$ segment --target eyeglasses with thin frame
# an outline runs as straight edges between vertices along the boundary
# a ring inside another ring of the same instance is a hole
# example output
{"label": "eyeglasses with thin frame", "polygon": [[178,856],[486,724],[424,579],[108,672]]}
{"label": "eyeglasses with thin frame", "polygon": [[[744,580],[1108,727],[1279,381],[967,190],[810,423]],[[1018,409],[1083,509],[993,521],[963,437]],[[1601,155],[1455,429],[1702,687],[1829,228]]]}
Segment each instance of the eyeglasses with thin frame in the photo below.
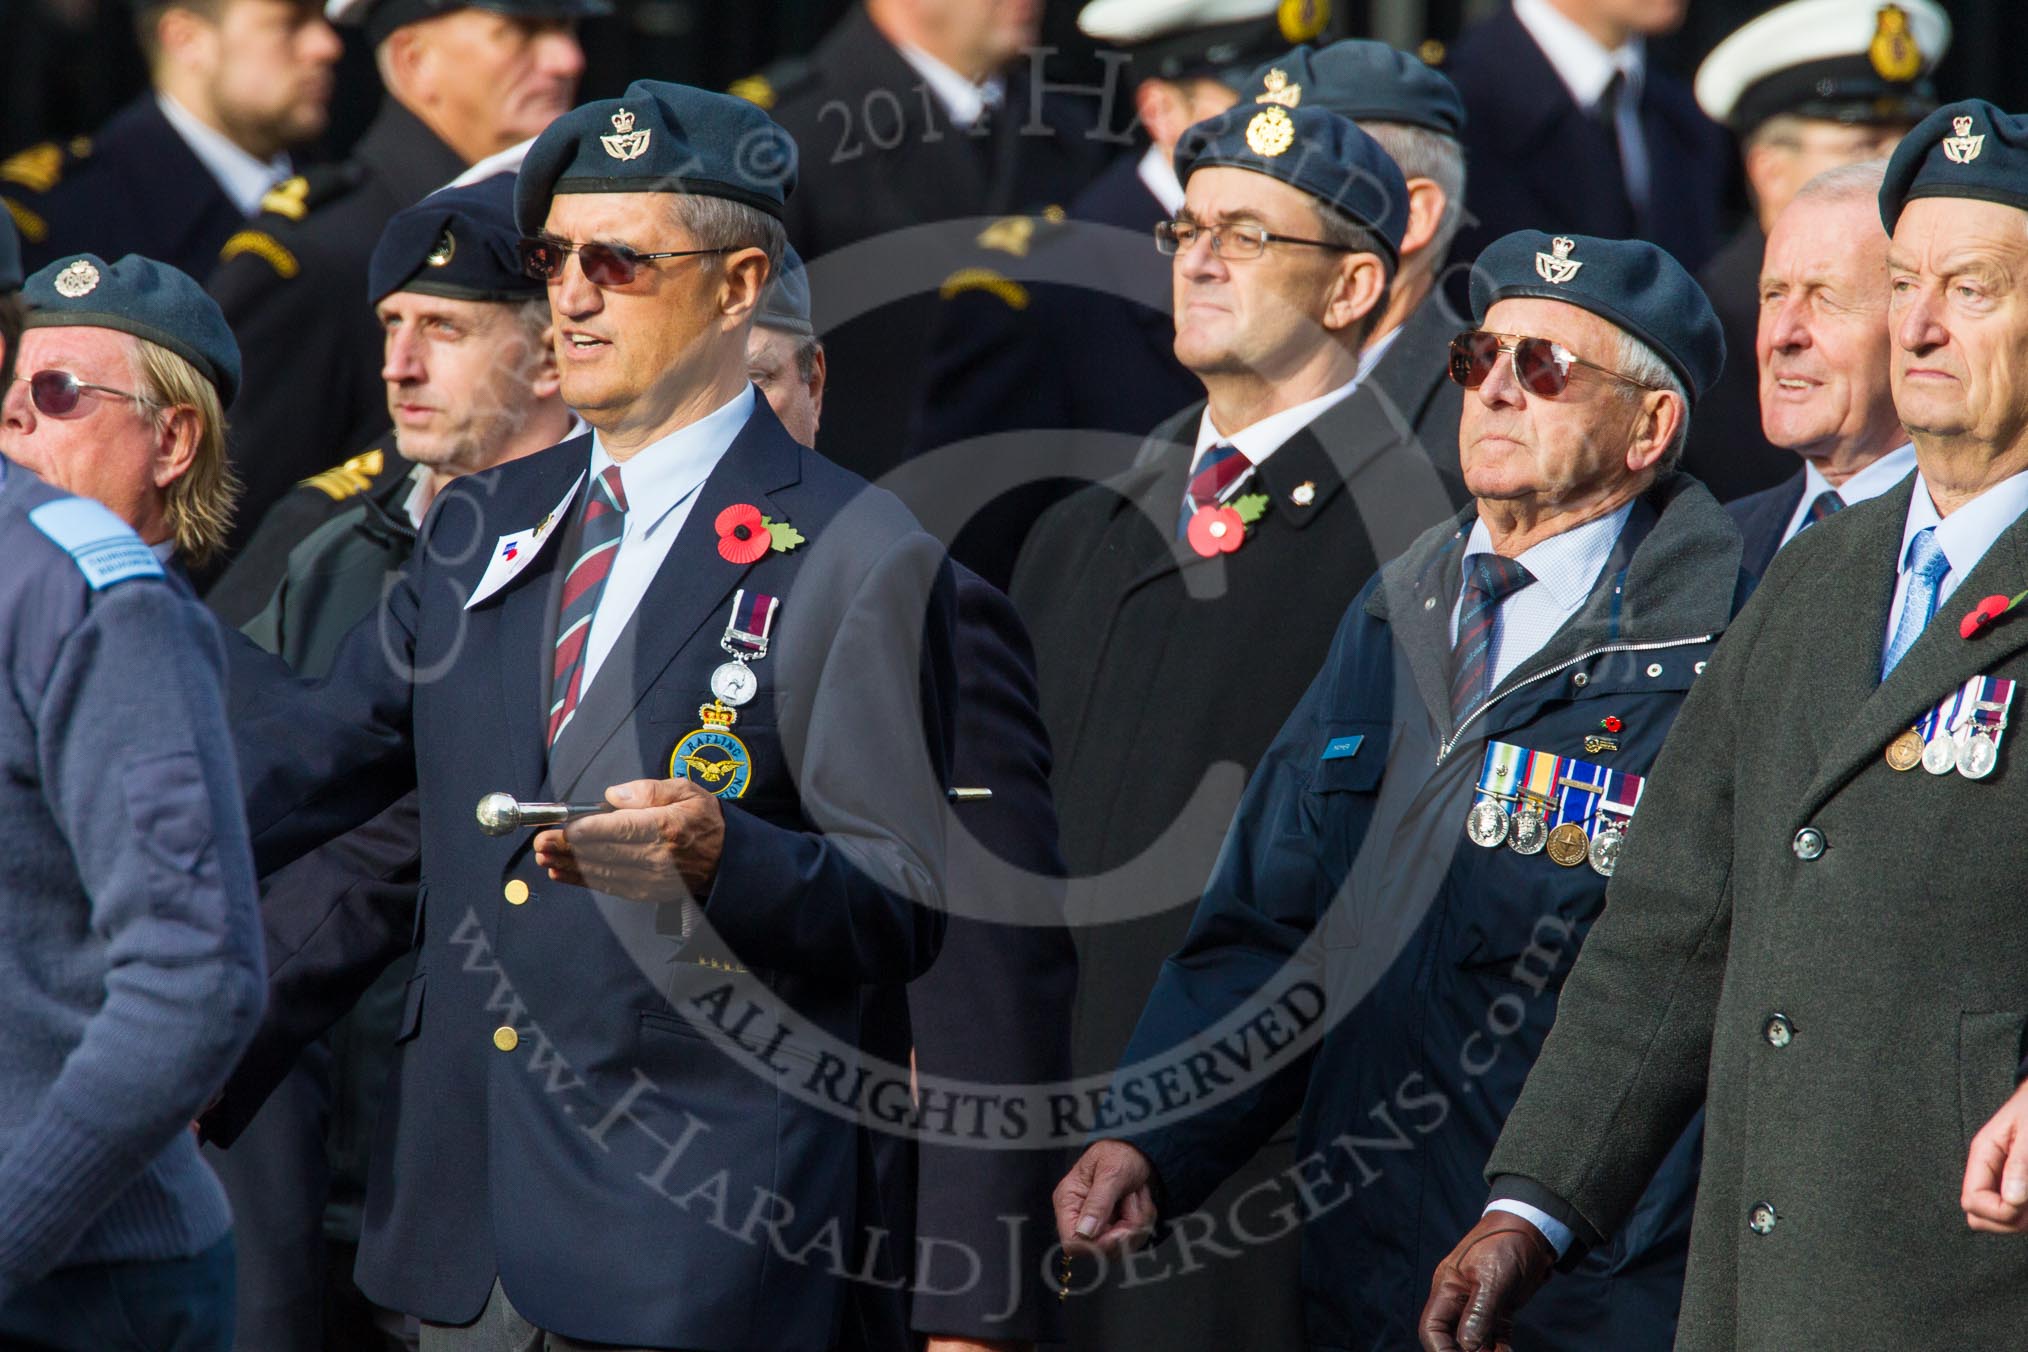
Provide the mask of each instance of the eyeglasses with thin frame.
{"label": "eyeglasses with thin frame", "polygon": [[1582,367],[1638,388],[1652,390],[1658,388],[1578,357],[1560,344],[1544,338],[1469,330],[1453,339],[1449,349],[1449,373],[1452,380],[1466,389],[1477,389],[1489,378],[1502,352],[1511,356],[1515,378],[1528,393],[1551,399],[1561,396],[1568,387],[1571,367]]}
{"label": "eyeglasses with thin frame", "polygon": [[520,261],[525,274],[536,280],[552,281],[561,276],[568,256],[576,253],[586,277],[593,285],[605,288],[621,287],[634,282],[643,263],[660,260],[732,252],[730,248],[717,248],[648,252],[638,252],[623,245],[589,242],[578,244],[547,236],[523,237],[519,244]]}
{"label": "eyeglasses with thin frame", "polygon": [[1226,261],[1245,261],[1260,258],[1270,242],[1321,248],[1341,252],[1355,252],[1345,245],[1275,233],[1258,226],[1245,224],[1202,225],[1188,220],[1175,219],[1156,222],[1154,229],[1157,250],[1166,257],[1189,252],[1200,235],[1208,236],[1212,252]]}
{"label": "eyeglasses with thin frame", "polygon": [[26,376],[17,374],[12,379],[29,386],[30,398],[36,410],[46,416],[61,418],[73,416],[77,411],[83,395],[89,393],[130,400],[144,407],[160,408],[164,406],[160,401],[140,393],[80,380],[71,372],[54,369],[45,369]]}

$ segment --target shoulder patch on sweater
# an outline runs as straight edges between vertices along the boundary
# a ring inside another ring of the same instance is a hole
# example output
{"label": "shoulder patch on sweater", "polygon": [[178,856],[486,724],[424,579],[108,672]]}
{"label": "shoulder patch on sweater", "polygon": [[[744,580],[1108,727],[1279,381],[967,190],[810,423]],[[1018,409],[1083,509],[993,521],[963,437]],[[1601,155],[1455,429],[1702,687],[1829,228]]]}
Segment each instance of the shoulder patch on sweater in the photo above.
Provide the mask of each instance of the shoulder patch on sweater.
{"label": "shoulder patch on sweater", "polygon": [[68,498],[42,504],[27,513],[32,524],[72,558],[95,591],[125,580],[142,577],[164,577],[161,562],[128,525],[100,503],[89,499]]}

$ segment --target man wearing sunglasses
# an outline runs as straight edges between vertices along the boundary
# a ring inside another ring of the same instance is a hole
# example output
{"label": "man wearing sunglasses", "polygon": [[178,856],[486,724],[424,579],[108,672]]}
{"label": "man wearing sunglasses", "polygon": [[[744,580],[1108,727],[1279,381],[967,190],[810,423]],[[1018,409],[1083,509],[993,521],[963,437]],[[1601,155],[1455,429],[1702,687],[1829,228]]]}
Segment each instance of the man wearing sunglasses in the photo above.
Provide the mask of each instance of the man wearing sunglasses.
{"label": "man wearing sunglasses", "polygon": [[247,356],[247,397],[232,411],[234,464],[246,487],[240,515],[229,541],[230,552],[244,544],[269,508],[294,485],[360,450],[386,427],[380,326],[360,303],[372,250],[390,216],[458,176],[466,167],[534,136],[572,105],[585,61],[575,30],[582,19],[610,12],[610,0],[326,0],[330,22],[363,30],[386,92],[384,104],[345,162],[291,180],[266,198],[263,213],[226,242],[208,286],[221,303]]}
{"label": "man wearing sunglasses", "polygon": [[[748,333],[783,244],[779,214],[795,182],[793,142],[750,102],[646,80],[566,115],[535,141],[516,181],[523,262],[547,282],[563,397],[596,432],[449,484],[438,494],[405,572],[338,652],[327,681],[307,686],[247,644],[235,648],[235,724],[258,860],[271,871],[417,791],[423,881],[385,1119],[394,1126],[374,1158],[357,1275],[365,1295],[420,1318],[425,1352],[591,1343],[625,1349],[832,1348],[843,1325],[850,1272],[894,1259],[872,1251],[860,1106],[827,1098],[822,1067],[909,1044],[897,986],[927,968],[940,944],[954,613],[942,550],[894,501],[793,442],[747,380]],[[562,830],[482,832],[473,808],[484,795],[611,806]],[[845,1262],[796,1261],[828,1240],[850,1250]],[[698,1202],[721,1190],[753,1227]],[[757,1062],[759,1019],[781,1035],[776,1051]]]}
{"label": "man wearing sunglasses", "polygon": [[[11,459],[0,462],[0,546],[9,562],[0,583],[10,698],[0,716],[1,795],[12,839],[0,956],[0,1345],[130,1352],[229,1352],[233,1339],[231,1215],[223,1192],[201,1161],[187,1123],[228,1072],[259,1018],[263,975],[255,881],[223,707],[217,629],[131,528],[103,504],[62,492]],[[29,323],[52,314],[129,344],[103,389],[29,376],[45,403],[115,439],[131,421],[163,423],[166,410],[138,402],[144,364],[131,345],[152,343],[229,389],[238,372],[230,333],[195,283],[171,268],[129,256],[113,266],[88,256],[51,265],[28,281]],[[9,406],[34,398],[16,377],[18,260],[11,228],[0,219],[0,368]],[[83,338],[67,352],[82,365],[95,349]],[[61,335],[61,322],[30,334]]]}
{"label": "man wearing sunglasses", "polygon": [[[1445,1232],[1468,1228],[1486,1204],[1481,1169],[1554,1017],[1559,989],[1603,904],[1607,879],[1664,736],[1748,586],[1732,521],[1702,486],[1674,471],[1691,410],[1724,360],[1718,321],[1688,272],[1654,244],[1523,232],[1495,242],[1473,274],[1475,328],[1452,344],[1450,375],[1465,391],[1458,443],[1472,505],[1388,563],[1345,614],[1327,659],[1250,783],[1188,937],[1162,971],[1114,1083],[1115,1119],[1057,1189],[1058,1233],[1077,1247],[1117,1253],[1159,1222],[1191,1210],[1291,1114],[1300,1113],[1299,1157],[1280,1184],[1288,1206],[1236,1212],[1251,1234],[1302,1227],[1308,1344],[1320,1347],[1411,1347]],[[1695,1138],[1684,1139],[1631,1222],[1516,1329],[1521,1346],[1575,1352],[1671,1347],[1695,1170]]]}
{"label": "man wearing sunglasses", "polygon": [[[27,329],[22,338],[15,382],[0,399],[0,453],[53,485],[103,503],[140,535],[181,585],[187,586],[186,568],[202,568],[222,548],[239,489],[226,456],[224,407],[238,387],[238,352],[216,303],[183,272],[133,254],[111,264],[94,254],[61,256],[30,279]],[[175,318],[169,325],[130,315],[126,297],[158,293]]]}
{"label": "man wearing sunglasses", "polygon": [[2008,605],[2028,568],[2028,404],[2021,383],[2028,329],[2028,122],[1976,99],[1940,107],[1899,142],[1877,199],[1887,251],[1893,401],[1916,446],[1917,471],[1895,489],[1810,528],[1783,549],[1683,711],[1605,910],[1566,989],[1556,1029],[1488,1162],[1494,1195],[1532,1207],[1535,1217],[1490,1216],[1446,1258],[1433,1293],[1423,1344],[1433,1352],[1494,1348],[1530,1299],[1552,1298],[1576,1256],[1624,1223],[1654,1167],[1700,1104],[1709,1120],[1678,1346],[1690,1350],[2011,1345],[2028,1319],[2023,1068],[2028,951],[2012,940],[2027,857],[2017,831],[1984,827],[2022,818],[2028,785],[2011,731],[2028,667],[2028,625]]}

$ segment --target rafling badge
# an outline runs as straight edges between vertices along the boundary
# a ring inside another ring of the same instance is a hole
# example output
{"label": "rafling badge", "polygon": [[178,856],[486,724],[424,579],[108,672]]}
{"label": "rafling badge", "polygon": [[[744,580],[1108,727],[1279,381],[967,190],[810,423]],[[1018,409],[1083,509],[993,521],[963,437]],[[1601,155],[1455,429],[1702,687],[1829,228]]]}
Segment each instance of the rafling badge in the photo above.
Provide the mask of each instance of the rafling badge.
{"label": "rafling badge", "polygon": [[729,731],[738,718],[737,710],[717,700],[700,708],[700,718],[704,726],[686,736],[675,748],[670,763],[670,778],[684,777],[720,798],[740,798],[747,789],[751,775],[751,759],[743,743]]}

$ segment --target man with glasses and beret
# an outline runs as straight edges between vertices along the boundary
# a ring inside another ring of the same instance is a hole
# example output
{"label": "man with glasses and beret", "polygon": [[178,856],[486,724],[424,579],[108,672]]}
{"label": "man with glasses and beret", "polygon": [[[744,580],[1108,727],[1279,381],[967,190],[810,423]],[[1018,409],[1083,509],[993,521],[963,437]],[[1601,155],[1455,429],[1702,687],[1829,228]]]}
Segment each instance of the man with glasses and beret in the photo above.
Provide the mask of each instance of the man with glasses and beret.
{"label": "man with glasses and beret", "polygon": [[2026,853],[2007,826],[2024,812],[2013,723],[2028,637],[2015,599],[2028,572],[2028,404],[2019,385],[2028,336],[2028,119],[1976,100],[1942,106],[1908,133],[1891,157],[1877,202],[1888,245],[1893,402],[1916,445],[1916,471],[1896,488],[1807,529],[1784,547],[1686,704],[1634,829],[1607,908],[1566,988],[1558,1023],[1486,1167],[1496,1206],[1438,1269],[1422,1335],[1431,1352],[1496,1348],[1626,1216],[1683,1124],[1702,1104],[1708,1124],[1678,1344],[1686,1352],[2011,1345],[2028,1317],[2028,1247],[2023,1247],[2022,1091],[2028,951],[2012,940]]}
{"label": "man with glasses and beret", "polygon": [[222,550],[239,490],[227,457],[224,409],[241,384],[240,352],[217,304],[188,275],[168,265],[131,254],[114,263],[85,252],[61,256],[30,278],[24,293],[29,308],[17,360],[21,378],[0,397],[0,453],[55,486],[106,505],[148,544],[178,587],[189,590],[187,568],[202,568]]}
{"label": "man with glasses and beret", "polygon": [[[10,698],[0,722],[11,849],[5,916],[0,925],[0,1303],[0,1345],[100,1352],[228,1352],[233,1338],[231,1214],[223,1191],[202,1162],[187,1123],[223,1080],[260,1016],[263,974],[254,874],[222,700],[223,667],[215,625],[138,534],[106,505],[59,490],[11,459],[0,461],[0,535],[9,563],[0,586]],[[138,357],[113,381],[84,381],[60,363],[86,363],[98,348],[86,332],[156,346],[229,386],[238,369],[230,335],[195,282],[163,265],[129,256],[112,265],[88,255],[58,261],[28,280],[27,304],[68,321],[38,329],[47,366],[17,382],[13,369],[22,337],[17,246],[11,226],[0,219],[0,371],[9,399],[40,400],[35,416],[114,430],[128,419],[163,426],[177,417],[137,395]]]}
{"label": "man with glasses and beret", "polygon": [[247,489],[229,544],[234,552],[251,536],[269,507],[295,484],[364,448],[386,425],[379,327],[361,303],[371,253],[388,218],[478,162],[536,135],[572,105],[585,60],[575,32],[580,20],[610,12],[610,0],[327,0],[326,15],[338,26],[363,30],[387,93],[384,104],[345,162],[290,179],[265,197],[262,214],[225,242],[209,282],[248,356],[247,398],[232,411],[234,463]]}
{"label": "man with glasses and beret", "polygon": [[[1378,565],[1453,510],[1450,484],[1377,398],[1369,337],[1387,310],[1414,199],[1398,167],[1374,138],[1339,113],[1302,103],[1246,102],[1185,132],[1176,155],[1186,200],[1154,241],[1171,258],[1176,356],[1198,376],[1208,398],[1173,420],[1139,467],[1068,498],[1039,523],[1024,552],[1011,592],[1036,641],[1044,714],[1057,755],[1055,779],[1075,885],[1071,916],[1082,959],[1076,1049],[1080,1074],[1103,1074],[1115,1065],[1162,958],[1180,942],[1241,787],[1328,647],[1332,623]],[[1070,1304],[1081,1345],[1284,1346],[1299,1338],[1295,1241],[1245,1244],[1220,1227],[1223,1251],[1159,1283],[1109,1286]],[[1210,1215],[1286,1164],[1290,1145],[1280,1141],[1214,1201]]]}
{"label": "man with glasses and beret", "polygon": [[375,1152],[357,1275],[366,1296],[421,1320],[424,1352],[550,1347],[828,1349],[851,1337],[850,1274],[895,1263],[869,1224],[870,1145],[844,1073],[856,1063],[907,1079],[868,1051],[908,1045],[895,988],[929,966],[941,937],[953,666],[951,584],[941,548],[895,501],[792,441],[748,380],[747,337],[784,244],[779,215],[795,180],[793,142],[750,102],[645,80],[560,118],[532,147],[516,181],[523,264],[547,281],[562,395],[594,434],[454,481],[439,491],[405,571],[337,653],[327,680],[306,686],[249,645],[235,646],[235,724],[257,861],[269,872],[417,791],[422,872],[383,1148]]}
{"label": "man with glasses and beret", "polygon": [[[1058,1231],[1070,1245],[1118,1255],[1160,1224],[1195,1245],[1189,1213],[1292,1112],[1302,1116],[1289,1210],[1247,1212],[1249,1227],[1302,1226],[1308,1346],[1410,1347],[1447,1231],[1468,1226],[1486,1200],[1479,1172],[1555,1014],[1559,989],[1598,915],[1624,838],[1649,831],[1641,794],[1667,731],[1749,586],[1732,520],[1701,485],[1674,470],[1695,401],[1715,378],[1725,355],[1716,317],[1687,272],[1655,244],[1522,232],[1497,241],[1474,270],[1474,329],[1455,337],[1449,372],[1466,391],[1458,444],[1473,504],[1386,564],[1345,613],[1328,657],[1251,781],[1188,936],[1163,969],[1112,1088],[1113,1118],[1056,1192]],[[1671,1347],[1697,1144],[1680,1122],[1669,1161],[1629,1221],[1513,1333],[1524,1346],[1581,1352]]]}

